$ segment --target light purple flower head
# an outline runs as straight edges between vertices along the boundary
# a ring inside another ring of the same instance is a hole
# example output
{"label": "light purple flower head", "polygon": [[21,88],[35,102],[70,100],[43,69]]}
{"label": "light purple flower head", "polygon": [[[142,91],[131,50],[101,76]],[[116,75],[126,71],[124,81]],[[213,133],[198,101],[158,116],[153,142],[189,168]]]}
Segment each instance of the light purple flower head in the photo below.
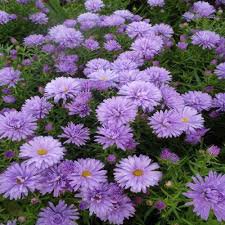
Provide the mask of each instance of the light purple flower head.
{"label": "light purple flower head", "polygon": [[135,120],[137,109],[135,105],[129,100],[124,97],[112,97],[112,98],[104,100],[98,107],[96,111],[98,120],[103,124],[116,124],[121,125],[126,124]]}
{"label": "light purple flower head", "polygon": [[125,19],[121,16],[117,15],[111,15],[109,16],[104,16],[102,17],[101,26],[106,27],[111,27],[123,25],[125,23]]}
{"label": "light purple flower head", "polygon": [[37,127],[36,120],[36,119],[29,114],[23,112],[19,112],[15,110],[11,110],[13,111],[6,112],[2,115],[0,115],[0,139],[6,138],[15,141],[20,141],[25,139],[29,136],[33,135]]}
{"label": "light purple flower head", "polygon": [[121,9],[122,10],[117,10],[113,12],[113,14],[121,17],[125,19],[125,20],[132,21],[133,20],[135,15],[130,11],[129,10]]}
{"label": "light purple flower head", "polygon": [[103,169],[104,165],[101,161],[94,159],[87,158],[85,159],[78,159],[76,163],[76,171],[73,172],[70,177],[70,184],[73,188],[74,191],[76,191],[80,188],[91,188],[96,187],[101,183],[107,182],[106,181],[106,175],[107,171]]}
{"label": "light purple flower head", "polygon": [[185,196],[191,199],[191,202],[187,203],[187,205],[193,205],[194,209],[193,211],[204,220],[207,220],[209,216],[211,209],[214,213],[216,217],[219,222],[224,221],[225,221],[225,214],[223,210],[225,206],[225,175],[210,171],[208,175],[209,176],[204,177],[204,178],[199,175],[195,176],[197,177],[192,177],[193,181],[192,183],[188,183],[187,185],[190,189],[188,192],[184,193]]}
{"label": "light purple flower head", "polygon": [[115,40],[109,40],[104,43],[104,47],[107,51],[111,52],[112,51],[118,51],[122,49],[121,45]]}
{"label": "light purple flower head", "polygon": [[163,36],[161,37],[167,38],[171,38],[174,33],[173,29],[170,25],[162,23],[158,24],[157,24],[152,27],[152,29],[156,35]]}
{"label": "light purple flower head", "polygon": [[216,157],[220,154],[221,148],[215,145],[210,146],[207,150],[207,153],[212,156]]}
{"label": "light purple flower head", "polygon": [[103,127],[99,127],[97,131],[96,142],[102,145],[103,147],[103,149],[105,149],[114,145],[118,146],[116,147],[123,150],[125,150],[124,151],[128,149],[127,147],[128,143],[133,142],[134,142],[133,138],[132,129],[128,126],[122,125],[118,125],[114,124],[109,126],[105,125]]}
{"label": "light purple flower head", "polygon": [[45,41],[45,37],[43,35],[39,34],[32,34],[34,35],[30,35],[25,38],[24,39],[24,45],[28,47],[34,47],[42,45]]}
{"label": "light purple flower head", "polygon": [[213,99],[213,107],[218,109],[216,110],[220,112],[225,112],[225,93],[218,93],[218,95],[217,93]]}
{"label": "light purple flower head", "polygon": [[35,13],[29,16],[29,19],[35,24],[43,25],[48,23],[48,18],[46,14],[42,12],[37,12],[39,13]]}
{"label": "light purple flower head", "polygon": [[187,21],[189,22],[196,18],[195,14],[191,12],[187,11],[189,12],[185,12],[183,15],[183,18]]}
{"label": "light purple flower head", "polygon": [[121,95],[125,97],[131,101],[131,102],[137,106],[142,108],[144,111],[148,111],[149,112],[153,111],[155,106],[159,105],[159,103],[162,98],[162,96],[160,90],[153,84],[149,82],[141,81],[134,81],[130,83],[121,87],[119,91],[119,95]]}
{"label": "light purple flower head", "polygon": [[65,26],[69,28],[73,28],[77,23],[78,22],[74,19],[66,19],[63,24]]}
{"label": "light purple flower head", "polygon": [[216,68],[215,73],[219,79],[225,79],[225,63],[220,63]]}
{"label": "light purple flower head", "polygon": [[49,31],[49,39],[63,47],[68,48],[74,48],[79,47],[83,40],[83,36],[80,31],[78,31],[73,28],[69,28],[63,25],[59,25],[52,27]]}
{"label": "light purple flower head", "polygon": [[131,49],[137,52],[141,55],[146,59],[151,59],[161,51],[163,46],[163,42],[162,38],[158,36],[153,35],[149,37],[140,38],[138,39],[132,44]]}
{"label": "light purple flower head", "polygon": [[89,38],[85,40],[83,44],[83,46],[89,50],[94,51],[100,48],[99,43],[98,41],[93,38]]}
{"label": "light purple flower head", "polygon": [[25,165],[24,163],[20,164],[16,163],[12,163],[7,169],[7,170],[0,174],[0,193],[1,195],[2,193],[5,198],[9,198],[10,200],[15,199],[15,200],[20,199],[28,195],[29,191],[34,192],[36,188],[37,183],[39,179],[39,175],[37,175],[37,172],[34,167]]}
{"label": "light purple flower head", "polygon": [[148,188],[151,186],[159,185],[158,184],[162,176],[162,172],[155,170],[159,168],[159,166],[157,163],[153,163],[151,159],[147,156],[143,155],[138,156],[134,155],[136,156],[128,156],[128,158],[125,158],[120,161],[116,166],[114,170],[114,175],[115,179],[119,185],[123,188],[128,189],[129,187],[131,191],[136,193],[138,192],[142,192],[146,193]]}
{"label": "light purple flower head", "polygon": [[86,13],[80,14],[77,19],[78,23],[79,23],[82,30],[88,30],[99,26],[100,20],[100,19],[99,15],[94,13],[88,12]]}
{"label": "light purple flower head", "polygon": [[168,84],[172,79],[172,77],[169,71],[164,68],[155,66],[151,66],[153,67],[150,67],[141,72],[145,77],[148,77],[148,81],[155,84],[158,88],[159,87],[164,84]]}
{"label": "light purple flower head", "polygon": [[200,91],[190,91],[182,95],[183,98],[186,106],[189,106],[195,109],[199,112],[200,112],[204,110],[209,110],[212,106],[212,99],[210,95],[206,93],[204,93]]}
{"label": "light purple flower head", "polygon": [[126,29],[126,32],[130,38],[141,38],[147,36],[149,36],[153,34],[152,26],[148,23],[143,21],[138,21],[140,22],[133,22],[128,25]]}
{"label": "light purple flower head", "polygon": [[86,75],[90,74],[99,70],[106,70],[111,68],[111,63],[107,60],[100,58],[95,58],[97,59],[93,59],[87,62],[89,63],[86,64],[86,68],[84,70],[84,74]]}
{"label": "light purple flower head", "polygon": [[39,136],[34,138],[20,147],[20,150],[19,157],[25,159],[25,163],[28,165],[32,165],[36,167],[37,169],[42,170],[47,168],[59,162],[63,157],[65,152],[65,148],[63,147],[59,141],[50,136]]}
{"label": "light purple flower head", "polygon": [[130,59],[122,58],[124,59],[119,58],[115,60],[112,64],[112,70],[117,73],[119,73],[123,71],[125,71],[134,70],[138,68],[138,64],[134,61]]}
{"label": "light purple flower head", "polygon": [[10,87],[14,87],[20,79],[21,72],[18,70],[16,70],[12,67],[5,67],[1,69],[0,70],[0,86],[6,86],[6,85]]}
{"label": "light purple flower head", "polygon": [[164,111],[158,111],[152,115],[149,119],[150,120],[149,124],[152,129],[153,129],[153,133],[154,133],[160,138],[177,137],[181,135],[183,133],[184,129],[180,120],[180,114],[174,110],[169,110]]}
{"label": "light purple flower head", "polygon": [[104,6],[104,4],[102,0],[86,0],[84,5],[85,5],[86,10],[92,12],[97,12],[101,10]]}
{"label": "light purple flower head", "polygon": [[133,62],[136,62],[134,63],[138,66],[142,66],[144,64],[144,60],[142,56],[142,55],[135,51],[126,51],[122,53],[118,56],[117,60],[120,60],[118,59],[122,60],[127,59]]}
{"label": "light purple flower head", "polygon": [[167,160],[173,163],[177,163],[180,159],[178,155],[177,154],[172,152],[170,149],[166,148],[164,149],[163,149],[160,155],[160,158],[164,160]]}
{"label": "light purple flower head", "polygon": [[7,96],[3,96],[2,99],[5,103],[10,104],[15,103],[16,102],[16,98],[12,95],[5,95]]}
{"label": "light purple flower head", "polygon": [[79,218],[77,210],[74,206],[75,205],[67,205],[64,201],[60,200],[58,204],[59,205],[54,206],[54,204],[50,202],[49,201],[49,206],[46,208],[42,209],[38,216],[38,219],[36,225],[46,225],[46,224],[50,225],[54,225],[58,224],[63,225],[77,225],[77,224],[76,220]]}
{"label": "light purple flower head", "polygon": [[0,25],[1,25],[5,24],[14,19],[16,19],[16,15],[10,14],[7,13],[7,12],[0,10]]}
{"label": "light purple flower head", "polygon": [[84,127],[84,125],[82,124],[75,124],[71,122],[65,127],[62,127],[63,131],[63,132],[59,137],[67,139],[64,143],[71,143],[75,145],[80,146],[85,145],[86,143],[90,138],[90,132],[88,128]]}
{"label": "light purple flower head", "polygon": [[202,1],[198,1],[193,4],[193,12],[199,17],[210,17],[214,15],[212,14],[214,14],[216,10],[215,10],[214,6],[210,5],[208,2]]}
{"label": "light purple flower head", "polygon": [[199,31],[195,33],[192,37],[192,44],[195,45],[201,46],[204,49],[215,49],[220,40],[220,36],[214,32],[205,30],[206,31]]}
{"label": "light purple flower head", "polygon": [[197,129],[194,131],[186,134],[185,141],[190,144],[195,145],[199,143],[204,135],[210,130],[205,128],[199,128],[201,129]]}
{"label": "light purple flower head", "polygon": [[33,116],[34,118],[39,119],[43,119],[49,112],[52,108],[52,104],[47,101],[44,97],[35,96],[28,99],[27,99],[23,105],[21,110],[27,114],[29,114]]}
{"label": "light purple flower head", "polygon": [[65,101],[69,98],[72,98],[78,94],[80,90],[80,86],[79,82],[75,79],[70,77],[59,77],[55,79],[48,83],[47,84],[45,88],[45,96],[48,98],[54,98],[54,102],[58,103],[61,99]]}
{"label": "light purple flower head", "polygon": [[153,7],[163,7],[165,3],[164,0],[149,0],[147,1],[150,6]]}

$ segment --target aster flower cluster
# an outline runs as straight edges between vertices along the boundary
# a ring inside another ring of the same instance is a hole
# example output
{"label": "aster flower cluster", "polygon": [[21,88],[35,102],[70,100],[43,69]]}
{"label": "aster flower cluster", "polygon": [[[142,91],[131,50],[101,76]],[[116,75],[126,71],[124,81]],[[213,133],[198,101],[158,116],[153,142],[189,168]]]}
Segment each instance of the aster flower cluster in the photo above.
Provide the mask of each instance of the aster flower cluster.
{"label": "aster flower cluster", "polygon": [[[16,0],[22,8],[33,6],[34,10],[26,17],[20,18],[42,29],[41,35],[34,30],[18,41],[11,37],[11,47],[0,53],[0,92],[2,96],[0,100],[0,144],[4,163],[0,175],[0,194],[4,199],[15,200],[39,196],[42,205],[50,200],[48,204],[41,208],[35,223],[39,225],[75,225],[87,215],[103,223],[121,225],[139,213],[138,205],[146,204],[149,208],[146,214],[134,219],[135,223],[148,223],[148,218],[157,209],[159,218],[173,218],[183,211],[184,205],[193,208],[193,212],[203,220],[225,222],[225,175],[214,170],[222,171],[220,155],[223,151],[223,138],[220,134],[224,132],[225,94],[223,89],[225,76],[225,38],[205,25],[197,30],[190,29],[189,24],[202,19],[208,21],[213,20],[217,14],[218,5],[213,5],[204,1],[196,1],[183,16],[187,22],[175,27],[163,22],[155,24],[154,20],[145,19],[126,9],[105,13],[114,4],[107,6],[104,0],[84,0],[82,13],[73,18],[65,16],[62,10],[57,22],[52,20],[55,14],[59,14],[61,6],[52,6],[52,2],[39,0]],[[163,0],[148,0],[148,8],[160,14],[171,8],[166,5],[175,4]],[[0,11],[0,27],[17,17],[15,15]],[[66,5],[66,9],[70,9],[70,5],[81,4],[73,1],[61,1],[60,5]],[[23,219],[7,217],[9,225],[19,223]],[[177,29],[183,32],[178,43],[175,43]],[[192,182],[186,184],[193,174]],[[187,0],[181,3],[191,5]],[[86,213],[79,213],[77,207]],[[176,200],[176,208],[171,202]],[[170,219],[163,221],[170,224]],[[30,203],[35,204],[35,200]]]}

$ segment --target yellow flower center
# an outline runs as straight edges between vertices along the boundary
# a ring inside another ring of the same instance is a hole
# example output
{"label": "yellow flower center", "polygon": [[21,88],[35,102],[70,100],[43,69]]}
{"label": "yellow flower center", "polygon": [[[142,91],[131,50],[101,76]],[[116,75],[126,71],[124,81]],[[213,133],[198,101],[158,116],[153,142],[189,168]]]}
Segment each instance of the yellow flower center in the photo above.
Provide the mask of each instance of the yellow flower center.
{"label": "yellow flower center", "polygon": [[189,118],[185,117],[181,119],[182,122],[187,123],[189,122]]}
{"label": "yellow flower center", "polygon": [[85,177],[90,177],[92,175],[90,171],[86,170],[85,169],[82,173],[82,176]]}
{"label": "yellow flower center", "polygon": [[108,77],[103,75],[101,78],[102,81],[107,81],[108,79]]}
{"label": "yellow flower center", "polygon": [[142,176],[144,174],[143,170],[137,169],[133,171],[133,175],[136,176]]}
{"label": "yellow flower center", "polygon": [[38,149],[37,152],[39,155],[45,155],[49,152],[45,149]]}

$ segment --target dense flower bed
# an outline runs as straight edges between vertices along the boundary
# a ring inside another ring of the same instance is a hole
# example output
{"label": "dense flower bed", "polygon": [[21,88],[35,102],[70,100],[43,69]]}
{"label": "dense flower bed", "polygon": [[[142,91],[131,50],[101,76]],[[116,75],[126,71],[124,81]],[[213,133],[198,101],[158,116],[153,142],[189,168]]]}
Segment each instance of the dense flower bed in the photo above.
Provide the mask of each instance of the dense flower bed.
{"label": "dense flower bed", "polygon": [[1,93],[0,134],[1,173],[0,178],[0,222],[7,225],[24,224],[30,225],[121,224],[218,224],[225,221],[225,171],[224,167],[225,113],[225,23],[223,9],[225,2],[221,0],[215,2],[179,0],[152,0],[136,2],[105,0],[68,1],[48,0],[15,0],[2,2],[0,8],[0,89]]}

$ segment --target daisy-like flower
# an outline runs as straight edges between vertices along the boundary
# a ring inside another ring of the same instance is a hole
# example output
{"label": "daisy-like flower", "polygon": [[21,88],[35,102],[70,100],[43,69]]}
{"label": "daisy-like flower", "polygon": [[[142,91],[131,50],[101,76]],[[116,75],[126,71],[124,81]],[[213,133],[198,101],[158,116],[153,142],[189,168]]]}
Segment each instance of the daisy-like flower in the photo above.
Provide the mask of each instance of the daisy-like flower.
{"label": "daisy-like flower", "polygon": [[8,14],[7,12],[0,10],[0,25],[6,24],[7,23],[12,20],[16,19],[16,15],[12,14]]}
{"label": "daisy-like flower", "polygon": [[163,41],[161,37],[153,35],[150,35],[152,36],[137,39],[132,45],[131,48],[135,51],[142,55],[145,59],[151,59],[160,52],[163,46]]}
{"label": "daisy-like flower", "polygon": [[88,128],[84,127],[84,125],[82,124],[75,124],[71,122],[65,127],[62,127],[63,131],[63,135],[62,133],[59,137],[67,139],[64,143],[70,143],[74,144],[78,146],[81,146],[86,144],[87,140],[89,140],[90,132]]}
{"label": "daisy-like flower", "polygon": [[199,112],[203,111],[204,110],[209,110],[211,108],[212,104],[212,99],[210,95],[206,93],[204,93],[200,91],[190,91],[182,95],[183,98],[186,106],[189,106],[195,109]]}
{"label": "daisy-like flower", "polygon": [[151,83],[143,81],[134,81],[130,83],[121,87],[119,91],[119,95],[125,96],[127,99],[131,100],[131,102],[139,107],[141,107],[143,110],[151,112],[154,108],[154,107],[158,105],[162,97],[160,90],[154,85]]}
{"label": "daisy-like flower", "polygon": [[151,186],[159,185],[158,184],[162,176],[161,172],[156,170],[160,167],[157,163],[153,163],[151,159],[147,156],[143,155],[138,156],[134,155],[136,156],[127,156],[129,157],[123,159],[117,164],[115,169],[114,170],[114,175],[115,179],[119,185],[123,188],[128,189],[129,187],[131,191],[136,193],[138,192],[142,192],[146,193],[148,188]]}
{"label": "daisy-like flower", "polygon": [[70,77],[59,77],[55,79],[48,83],[47,84],[45,88],[45,96],[48,98],[54,98],[54,100],[57,104],[61,99],[65,101],[69,98],[73,98],[76,94],[78,94],[80,90],[80,86],[79,82],[75,79]]}
{"label": "daisy-like flower", "polygon": [[19,157],[27,160],[25,161],[27,165],[33,165],[38,169],[42,170],[47,168],[57,163],[63,158],[65,150],[64,148],[59,141],[50,136],[40,136],[34,138],[27,143],[23,144],[20,148],[20,150]]}
{"label": "daisy-like flower", "polygon": [[99,26],[100,20],[100,19],[99,15],[95,13],[88,12],[86,13],[80,14],[77,19],[78,23],[79,23],[82,30],[86,30],[94,28],[98,26]]}
{"label": "daisy-like flower", "polygon": [[8,169],[1,174],[0,175],[0,193],[1,195],[2,193],[5,198],[9,198],[10,200],[15,199],[15,200],[23,198],[23,197],[28,195],[29,191],[34,192],[39,179],[39,175],[37,175],[37,172],[35,168],[31,166],[28,166],[23,163],[21,164],[15,163],[6,168]]}
{"label": "daisy-like flower", "polygon": [[187,186],[191,189],[183,195],[193,200],[190,202],[186,204],[188,205],[193,205],[194,209],[194,212],[204,220],[207,220],[209,216],[211,209],[214,213],[216,217],[219,222],[224,221],[225,221],[225,214],[223,209],[225,208],[225,175],[216,173],[211,171],[212,172],[209,172],[208,176],[204,177],[204,178],[199,175],[195,177],[193,177],[193,182],[187,184]]}
{"label": "daisy-like flower", "polygon": [[173,29],[170,25],[162,23],[158,24],[157,24],[152,27],[152,28],[156,35],[160,35],[167,38],[171,38],[174,33]]}
{"label": "daisy-like flower", "polygon": [[94,159],[86,158],[88,159],[79,159],[76,163],[76,171],[70,175],[70,184],[73,188],[74,191],[76,191],[80,188],[92,188],[97,186],[101,183],[105,183],[107,179],[106,175],[107,171],[103,170],[104,164],[98,160]]}
{"label": "daisy-like flower", "polygon": [[163,7],[165,3],[164,0],[149,0],[147,1],[150,6],[153,7]]}
{"label": "daisy-like flower", "polygon": [[207,31],[199,31],[195,33],[192,37],[192,44],[200,46],[204,49],[212,49],[217,47],[215,46],[219,43],[220,39],[220,36],[214,32],[209,31],[205,30]]}
{"label": "daisy-like flower", "polygon": [[225,79],[225,63],[220,63],[216,68],[215,73],[219,79]]}
{"label": "daisy-like flower", "polygon": [[150,35],[154,34],[153,33],[152,27],[149,23],[142,21],[138,21],[140,22],[133,22],[131,23],[127,26],[126,31],[129,37],[134,38],[140,38]]}
{"label": "daisy-like flower", "polygon": [[29,16],[29,18],[34,24],[38,24],[43,25],[48,23],[48,18],[46,14],[42,12],[37,12],[39,13],[35,13]]}
{"label": "daisy-like flower", "polygon": [[0,70],[0,86],[4,86],[6,85],[10,87],[14,87],[20,79],[20,74],[22,73],[18,70],[16,70],[12,67],[5,67],[1,69]]}
{"label": "daisy-like flower", "polygon": [[36,47],[41,45],[44,44],[45,40],[45,37],[43,35],[39,34],[32,34],[34,35],[30,35],[24,38],[24,45],[28,47]]}
{"label": "daisy-like flower", "polygon": [[103,4],[102,0],[86,0],[85,3],[85,7],[88,11],[92,12],[96,12],[100,11],[104,6],[104,2]]}
{"label": "daisy-like flower", "polygon": [[97,113],[97,117],[100,122],[104,124],[115,124],[122,125],[134,121],[134,120],[136,116],[137,109],[135,105],[129,100],[124,97],[113,97],[109,99],[103,101],[98,107],[96,111]]}
{"label": "daisy-like flower", "polygon": [[198,113],[196,109],[189,107],[184,107],[183,110],[181,110],[179,111],[180,115],[180,120],[182,123],[183,128],[187,133],[192,132],[193,132],[197,129],[203,128],[204,127],[203,122],[204,124],[204,120],[201,114]]}
{"label": "daisy-like flower", "polygon": [[215,10],[214,6],[210,5],[208,2],[202,1],[197,1],[199,2],[195,2],[193,5],[193,11],[196,15],[197,14],[198,17],[210,17],[214,14],[216,10]]}
{"label": "daisy-like flower", "polygon": [[111,68],[111,63],[107,60],[100,58],[95,58],[97,59],[93,59],[87,62],[89,63],[86,64],[86,68],[84,70],[84,74],[87,75],[95,72],[101,70],[107,70]]}
{"label": "daisy-like flower", "polygon": [[33,116],[34,118],[38,119],[42,119],[48,114],[52,107],[52,104],[47,101],[44,97],[40,98],[39,96],[35,96],[28,99],[27,99],[22,107],[22,111]]}
{"label": "daisy-like flower", "polygon": [[46,208],[42,209],[38,216],[38,219],[36,225],[54,225],[58,224],[63,225],[77,225],[77,224],[76,220],[79,218],[77,210],[74,206],[75,205],[67,205],[64,201],[60,200],[58,204],[59,205],[54,206],[54,204],[50,202],[49,201],[49,206]]}
{"label": "daisy-like flower", "polygon": [[134,142],[133,138],[132,129],[128,126],[114,124],[114,125],[99,127],[97,133],[98,134],[96,137],[96,142],[101,144],[102,146],[103,144],[103,149],[105,149],[111,146],[115,145],[119,148],[125,151],[127,148],[127,144],[132,142],[133,143]]}
{"label": "daisy-like flower", "polygon": [[218,93],[218,95],[217,93],[213,99],[213,107],[218,109],[216,110],[218,111],[225,112],[225,93]]}
{"label": "daisy-like flower", "polygon": [[118,56],[117,60],[122,60],[127,59],[131,61],[132,62],[136,62],[134,63],[138,66],[136,67],[141,66],[144,64],[144,60],[142,55],[135,51],[126,51],[122,53]]}
{"label": "daisy-like flower", "polygon": [[37,127],[36,120],[36,119],[29,114],[22,112],[18,112],[14,110],[11,111],[7,112],[6,112],[2,115],[0,115],[0,139],[5,138],[10,139],[14,141],[19,141],[25,139],[29,136],[33,135]]}
{"label": "daisy-like flower", "polygon": [[69,28],[63,25],[59,25],[52,27],[49,31],[49,36],[50,40],[51,40],[63,47],[68,48],[74,48],[79,47],[83,40],[83,36],[80,31],[78,31],[73,28]]}
{"label": "daisy-like flower", "polygon": [[119,73],[125,71],[134,70],[138,68],[138,64],[134,63],[136,62],[130,59],[123,58],[122,60],[121,58],[116,60],[112,63],[112,70],[117,73]]}
{"label": "daisy-like flower", "polygon": [[184,129],[184,128],[181,122],[181,115],[177,112],[174,110],[167,110],[165,111],[158,111],[151,116],[149,120],[150,120],[149,124],[155,134],[160,138],[177,137],[181,135],[183,133]]}

